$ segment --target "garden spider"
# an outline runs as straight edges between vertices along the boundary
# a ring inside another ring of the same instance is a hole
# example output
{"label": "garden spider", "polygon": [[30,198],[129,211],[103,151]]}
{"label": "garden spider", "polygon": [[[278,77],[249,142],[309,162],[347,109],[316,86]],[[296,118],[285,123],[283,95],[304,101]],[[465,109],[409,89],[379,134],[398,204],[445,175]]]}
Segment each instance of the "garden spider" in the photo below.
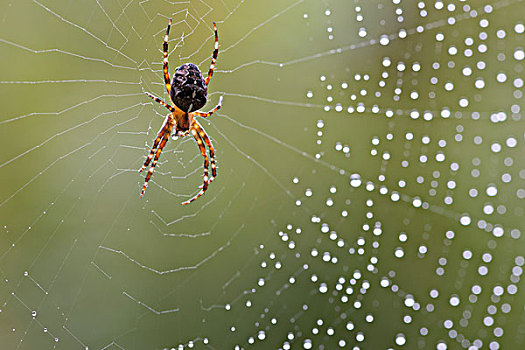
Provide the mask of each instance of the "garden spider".
{"label": "garden spider", "polygon": [[[196,111],[205,105],[207,100],[207,87],[212,77],[218,53],[219,44],[216,24],[213,21],[215,36],[215,45],[208,75],[205,80],[197,66],[191,63],[187,63],[176,69],[171,84],[168,69],[168,36],[172,22],[170,18],[163,44],[163,64],[164,80],[167,91],[174,106],[168,104],[159,98],[147,92],[148,96],[165,107],[170,111],[165,120],[156,138],[149,154],[144,164],[138,171],[142,172],[151,163],[140,195],[141,199],[145,192],[161,153],[168,140],[171,133],[174,128],[174,136],[182,137],[191,132],[204,158],[204,180],[199,193],[181,204],[185,205],[190,203],[205,193],[209,185],[216,176],[216,167],[214,155],[214,149],[208,136],[203,128],[194,117],[208,117],[221,108],[222,95],[217,106],[207,113]],[[211,163],[212,176],[209,178],[209,163]],[[205,146],[209,148],[210,160],[209,161]]]}

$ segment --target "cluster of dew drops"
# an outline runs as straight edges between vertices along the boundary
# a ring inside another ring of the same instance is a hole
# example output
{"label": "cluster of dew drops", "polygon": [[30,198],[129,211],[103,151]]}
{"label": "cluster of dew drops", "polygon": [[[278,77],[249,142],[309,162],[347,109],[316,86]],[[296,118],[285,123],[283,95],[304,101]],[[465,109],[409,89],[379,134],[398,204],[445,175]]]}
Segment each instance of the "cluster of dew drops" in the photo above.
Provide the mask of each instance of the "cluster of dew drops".
{"label": "cluster of dew drops", "polygon": [[[504,328],[498,325],[497,319],[503,320],[512,310],[512,304],[500,301],[506,296],[516,295],[525,260],[522,255],[516,255],[507,282],[491,285],[475,282],[469,287],[470,293],[466,298],[454,293],[442,292],[437,288],[429,289],[427,298],[438,301],[443,299],[452,309],[467,305],[459,320],[445,319],[440,327],[446,331],[449,338],[463,348],[473,350],[486,347],[492,350],[500,349],[499,339],[505,334]],[[363,103],[347,106],[335,100],[336,89],[346,90],[350,85],[370,81],[370,75],[356,73],[354,77],[355,82],[330,83],[324,74],[319,78],[328,92],[324,111],[346,112],[351,115],[357,113],[383,114],[389,120],[399,113],[392,109],[382,109],[378,105],[368,106]],[[470,97],[459,95],[456,106],[445,107],[439,111],[408,111],[410,119],[422,119],[429,122],[436,118],[461,118],[468,115],[472,120],[480,120],[483,116],[481,112],[467,110],[471,103]],[[464,38],[465,50],[461,53],[456,45],[450,45],[447,49],[450,58],[461,54],[467,58],[488,51],[488,46],[483,41],[488,37],[489,19],[482,18],[477,22],[481,30],[478,39],[471,37]],[[314,336],[319,335],[323,326],[326,335],[335,337],[338,330],[319,317],[310,331],[311,335],[289,331],[280,349],[290,349],[294,341],[300,340],[303,349],[314,349]],[[460,330],[469,325],[473,307],[479,302],[482,293],[490,295],[490,305],[477,305],[486,310],[481,322],[490,332],[489,339],[468,339]],[[340,175],[349,175],[349,185],[354,188],[364,187],[368,192],[377,191],[383,195],[389,195],[393,203],[402,199],[402,193],[384,186],[385,174],[379,174],[377,181],[365,181],[358,173],[346,174],[345,169],[339,169]],[[363,295],[371,286],[361,271],[355,270],[349,279],[341,276],[333,288],[334,292],[341,292],[341,302],[347,303],[356,290]],[[431,302],[419,303],[414,295],[400,291],[400,287],[394,283],[395,272],[381,278],[380,287],[389,289],[403,298],[405,307],[415,311],[433,312],[436,306]],[[479,254],[468,248],[461,251],[461,270],[480,257],[476,270],[479,277],[488,276],[495,253],[489,251]],[[473,91],[483,91],[491,77],[482,75],[487,66],[487,61],[479,60],[473,65],[465,65],[461,70],[464,77],[472,77]],[[355,323],[347,320],[345,324],[346,334],[340,335],[337,343],[340,348],[361,349],[359,344],[365,341],[365,333],[357,329]],[[433,161],[443,164],[448,158],[445,151],[448,142],[443,139],[432,140],[429,135],[424,135],[419,139],[424,146],[434,141],[440,149],[433,156],[422,154],[417,157],[417,162],[424,164]],[[521,230],[514,228],[506,231],[503,227],[479,218],[477,227],[490,233],[494,239],[502,238],[506,234],[515,240],[521,237]],[[510,104],[510,110],[491,113],[487,116],[491,123],[502,123],[511,119],[516,121],[521,119],[519,101]],[[522,99],[523,78],[510,78],[509,73],[499,72],[492,79],[499,84],[509,84],[514,90],[511,96],[516,100]],[[490,143],[488,154],[497,155],[517,147],[519,142],[517,137],[509,136],[502,140]],[[409,69],[418,73],[422,68],[421,63],[394,62],[385,55],[380,63],[386,68],[393,66],[399,73]],[[320,224],[321,233],[325,234],[341,248],[348,244],[317,215],[312,215],[311,221]],[[482,192],[488,197],[497,197],[500,192],[496,183],[490,182],[482,189],[471,187],[467,194],[472,198],[477,198]],[[287,225],[288,232],[279,231],[279,237],[292,251],[296,247],[293,236],[301,233],[301,228],[292,229],[292,225]],[[372,94],[378,98],[382,96],[381,88],[385,87],[389,74],[385,69],[378,85],[378,91],[371,92],[363,89],[357,95],[350,95],[350,101]],[[311,273],[310,280],[320,294],[329,294],[331,285],[318,276]],[[371,140],[370,154],[388,161],[392,157],[388,152],[379,152],[377,147],[382,139],[375,135]],[[503,204],[497,205],[488,202],[483,205],[482,215],[503,214],[508,210]],[[433,76],[428,83],[439,87],[444,92],[456,92],[454,81],[439,81],[438,77]],[[310,254],[313,258],[318,257],[325,263],[338,264],[337,256],[312,248]],[[474,18],[482,14],[490,14],[494,10],[491,5],[485,5],[479,13],[466,4],[462,8],[464,13]],[[403,245],[409,238],[403,231],[398,237],[399,246],[394,248],[393,256],[399,260],[405,256]],[[350,157],[351,145],[342,141],[337,141],[334,148],[346,157]],[[449,261],[443,256],[437,260],[436,276],[444,276]],[[434,9],[452,12],[457,11],[457,5],[435,1]],[[392,340],[392,347],[404,346],[408,341],[404,333],[396,333]],[[482,159],[475,157],[471,160],[474,168],[471,172],[472,178],[479,178]],[[434,170],[428,196],[436,196],[437,179],[443,174]],[[521,63],[525,57],[524,48],[516,47],[511,55],[514,62]],[[412,205],[416,208],[428,209],[430,205],[419,196],[411,197]],[[317,145],[321,145],[325,121],[319,119],[316,124]],[[336,185],[330,185],[328,197],[323,200],[327,207],[334,207],[334,200],[330,197],[338,191]],[[297,206],[314,197],[314,189],[306,187],[302,199],[295,200]],[[347,249],[350,254],[364,254],[364,239],[358,238],[356,248]],[[412,30],[401,29],[397,36],[403,38],[410,34],[423,32],[426,28],[419,26]],[[459,143],[464,142],[463,125],[457,125],[453,141]],[[460,225],[469,226],[473,221],[471,214],[465,213],[457,218]],[[251,344],[266,339],[266,331],[260,330],[247,341]],[[443,339],[430,347],[439,350],[444,350],[455,345]],[[457,233],[449,229],[444,235],[444,245],[451,245]],[[509,184],[515,175],[505,170],[500,176],[501,184]],[[367,268],[368,272],[377,273],[378,257],[373,255]],[[513,23],[512,28],[513,34],[521,35],[525,32],[524,23]],[[387,46],[396,36],[386,34],[377,39],[380,45]],[[421,18],[428,16],[425,2],[421,1],[417,4]],[[449,170],[453,174],[459,170],[461,162],[449,161]],[[430,248],[423,244],[417,248],[419,257],[424,257]],[[504,40],[508,34],[504,29],[496,29],[495,34],[498,39]],[[457,187],[455,179],[447,179],[446,189],[452,191]],[[447,36],[442,32],[436,32],[435,43],[443,43]],[[450,206],[455,202],[452,194],[443,198],[443,204]],[[476,135],[471,142],[476,145],[483,145],[483,135]],[[400,7],[395,10],[398,22],[404,22],[403,11]],[[418,332],[423,338],[431,332],[427,327],[421,326]],[[364,21],[360,6],[356,6],[356,21]],[[525,189],[519,188],[515,193],[516,198],[525,199]],[[332,26],[327,26],[328,39],[332,40],[336,34]],[[412,131],[403,135],[405,141],[410,142],[416,137]],[[402,92],[400,88],[395,88],[392,100],[398,101]],[[368,34],[366,28],[360,27],[358,37],[365,38]],[[408,95],[413,101],[420,97],[418,91],[411,91]],[[397,184],[400,190],[406,187],[408,180],[400,179]],[[512,157],[505,157],[504,163],[508,168],[514,164]],[[367,313],[364,321],[371,324],[374,320],[374,314]],[[494,240],[488,240],[488,248],[493,251],[498,244]],[[404,324],[412,324],[412,317],[406,314],[403,318]],[[352,302],[355,309],[362,308],[361,302],[357,299]],[[440,70],[440,63],[434,62],[430,68],[435,71]],[[385,143],[395,137],[391,132],[384,136]],[[409,159],[403,159],[400,165],[405,168],[409,166]],[[518,172],[518,177],[525,180],[525,168]],[[314,98],[314,91],[310,90],[305,94],[308,99]],[[374,227],[373,234],[381,235],[381,227]],[[457,20],[452,15],[447,22],[453,26]],[[315,154],[315,159],[322,159],[324,150]],[[340,215],[345,218],[349,215],[348,210],[341,210]],[[428,348],[429,344],[418,342],[418,348]],[[292,184],[300,184],[300,178],[296,176],[292,180]],[[277,270],[282,268],[282,263],[278,261],[273,265]],[[507,58],[500,53],[496,59],[504,62]],[[419,175],[416,180],[419,184],[426,180]],[[431,91],[428,97],[435,98],[437,92]],[[269,253],[270,260],[276,259],[275,253]],[[258,279],[258,286],[264,285],[264,279]],[[331,16],[331,10],[325,10],[324,15]],[[271,324],[277,324],[277,318],[271,318]],[[373,202],[370,198],[365,204],[372,206]],[[264,269],[270,265],[265,262],[261,265]],[[393,0],[394,4],[399,5],[401,0]],[[289,284],[293,284],[294,278],[290,277]],[[305,264],[303,268],[306,272],[309,266]],[[343,314],[341,318],[346,319],[349,315]],[[325,349],[322,344],[316,348]]]}
{"label": "cluster of dew drops", "polygon": [[[512,84],[514,103],[509,103],[510,111],[494,111],[487,116],[492,123],[502,123],[511,119],[516,121],[521,119],[521,108],[518,101],[522,98],[523,79],[519,75],[515,78],[509,78],[509,73],[502,71],[495,73],[494,77],[483,76],[488,63],[480,59],[472,65],[466,63],[461,71],[465,77],[478,76],[472,79],[473,90],[483,90],[487,84],[485,80],[491,78],[499,84]],[[329,82],[324,74],[320,78],[328,93],[324,110],[342,112],[346,109],[349,114],[362,114],[366,112],[391,118],[403,112],[389,108],[380,108],[378,104],[368,106],[362,102],[345,107],[343,103],[334,101],[334,95],[347,96],[343,93],[351,85],[357,85],[370,80],[370,74],[355,73],[354,78],[355,82]],[[488,46],[484,41],[488,38],[489,20],[481,15],[487,15],[495,11],[491,5],[487,5],[478,11],[465,4],[463,8],[464,13],[473,18],[479,17],[478,24],[480,29],[478,46],[475,38],[468,36],[464,38],[465,49],[462,54],[467,59],[475,56],[476,50],[480,55],[488,52]],[[414,110],[406,112],[410,118],[431,121],[436,118],[448,119],[453,117],[464,118],[468,116],[474,120],[479,120],[484,112],[466,110],[470,104],[469,97],[459,96],[457,102],[460,111],[453,112],[454,106],[445,106],[439,111],[424,111]],[[492,154],[498,156],[518,147],[519,141],[515,135],[510,135],[501,140],[489,141],[487,154]],[[510,156],[506,156],[502,162],[510,171],[502,171],[499,182],[503,185],[509,184],[516,178],[525,179],[525,169],[520,169],[513,174],[510,170],[516,161]],[[382,66],[387,68],[393,65],[398,73],[410,69],[414,72],[419,72],[422,68],[420,62],[414,62],[410,65],[402,61],[394,62],[386,55],[382,60]],[[371,95],[380,97],[390,75],[386,69],[382,73],[377,90],[372,92],[362,88],[359,93],[350,95],[350,100],[355,101],[360,97]],[[483,189],[471,187],[467,193],[472,199],[484,192],[488,197],[496,198],[499,192],[497,183],[490,182]],[[442,163],[446,158],[445,151],[448,143],[445,139],[432,140],[428,135],[422,135],[420,139],[422,143],[427,145],[434,141],[442,149],[434,155],[435,162]],[[503,215],[508,211],[504,204],[497,205],[487,200],[480,214],[491,215],[496,213]],[[432,76],[428,82],[432,85],[440,85],[443,92],[456,92],[454,82],[447,80],[440,82],[437,76]],[[518,46],[513,49],[512,60],[517,64],[515,70],[521,72],[525,53],[522,47]],[[482,176],[480,168],[483,160],[479,157],[473,157],[471,175],[474,180]],[[438,1],[434,4],[435,10],[446,10],[452,13],[457,10],[456,5]],[[447,51],[451,59],[447,65],[455,65],[453,57],[460,54],[458,46],[453,43],[448,46]],[[430,182],[433,188],[428,191],[428,196],[435,196],[440,172],[435,170]],[[454,140],[458,145],[466,141],[463,135],[464,125],[457,125]],[[350,146],[338,140],[335,145],[336,151],[342,151],[346,157],[350,156]],[[519,22],[512,25],[512,34],[521,35],[525,32],[525,25]],[[387,162],[392,155],[387,151],[379,155],[377,148],[372,148],[371,156],[380,156]],[[498,40],[503,40],[509,35],[505,29],[500,28],[494,31]],[[395,35],[382,35],[378,41],[380,45],[388,45]],[[476,135],[471,141],[474,145],[483,146],[485,135]],[[318,120],[317,144],[321,144],[322,129],[325,121]],[[439,30],[435,35],[436,44],[445,42],[445,34]],[[514,195],[519,199],[525,199],[525,188],[516,188]],[[459,218],[462,225],[469,225],[472,221],[468,213]],[[403,91],[399,86],[393,90],[393,100],[398,101]],[[428,15],[424,2],[419,2],[420,16],[424,18]],[[430,161],[428,154],[421,154],[418,159],[419,163],[424,164]],[[417,137],[410,131],[404,135],[405,141],[412,141]],[[448,194],[443,200],[445,205],[453,205],[454,199]],[[492,228],[483,220],[479,220],[478,227],[486,230]],[[361,7],[356,6],[356,21],[362,22]],[[452,162],[449,169],[453,172],[457,172],[460,166],[458,162]],[[417,90],[409,92],[409,98],[415,100],[420,97]],[[457,184],[453,179],[447,182],[448,190],[454,190]],[[398,21],[403,23],[402,8],[397,8],[396,12]],[[413,202],[414,206],[429,206],[416,197]],[[440,62],[433,62],[431,69],[436,71],[440,70]],[[399,38],[405,38],[409,31],[402,29],[398,34]],[[376,147],[381,141],[376,135],[370,142]],[[500,52],[497,56],[498,61],[506,61],[505,53]],[[360,28],[358,35],[365,38],[368,34],[365,29]],[[333,39],[334,31],[332,26],[328,27],[329,39]],[[425,30],[425,26],[418,26],[413,32],[421,33]],[[305,94],[308,99],[314,98],[314,92],[310,90]],[[406,180],[399,179],[399,188],[406,187]],[[449,25],[455,24],[456,18],[452,16],[447,20]],[[430,91],[429,98],[436,99],[436,91]],[[384,138],[391,141],[394,135],[389,132]],[[405,168],[409,166],[409,160],[403,160],[401,164]],[[518,231],[512,230],[513,238],[519,238]],[[323,156],[323,150],[314,155],[318,159]],[[425,181],[424,177],[418,176],[418,184]],[[393,199],[397,199],[398,193],[393,191]],[[326,10],[325,15],[330,16],[332,11]],[[475,94],[473,99],[479,99],[480,94]],[[307,189],[306,196],[311,196],[311,191]],[[393,1],[398,6],[401,1]],[[519,209],[515,211],[522,216]],[[352,177],[360,177],[357,173]],[[327,204],[334,203],[328,200]],[[297,204],[302,204],[298,199]]]}

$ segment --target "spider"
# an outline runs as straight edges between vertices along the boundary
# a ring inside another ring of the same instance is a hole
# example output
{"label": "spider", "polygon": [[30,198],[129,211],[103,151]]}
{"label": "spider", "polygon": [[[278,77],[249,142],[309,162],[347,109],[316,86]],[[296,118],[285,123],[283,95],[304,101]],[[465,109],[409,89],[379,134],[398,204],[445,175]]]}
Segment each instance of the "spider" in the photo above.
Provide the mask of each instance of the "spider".
{"label": "spider", "polygon": [[[174,107],[148,92],[145,94],[171,111],[166,117],[162,126],[159,131],[149,154],[139,172],[143,171],[151,163],[140,195],[141,199],[145,192],[161,153],[167,142],[173,130],[174,137],[183,137],[191,133],[197,143],[204,160],[204,179],[199,192],[193,197],[181,204],[184,205],[189,204],[205,193],[209,185],[216,176],[216,165],[214,155],[214,149],[208,136],[203,128],[194,117],[198,116],[206,118],[221,108],[222,100],[222,95],[217,105],[207,113],[196,111],[205,105],[207,100],[207,87],[212,77],[218,54],[219,44],[216,22],[213,22],[215,35],[215,44],[208,75],[205,80],[197,65],[188,62],[177,68],[170,84],[170,77],[168,71],[168,38],[172,20],[170,18],[163,44],[163,69],[165,86]],[[210,162],[212,174],[209,178],[209,166]],[[210,157],[208,158],[205,145],[209,150]]]}

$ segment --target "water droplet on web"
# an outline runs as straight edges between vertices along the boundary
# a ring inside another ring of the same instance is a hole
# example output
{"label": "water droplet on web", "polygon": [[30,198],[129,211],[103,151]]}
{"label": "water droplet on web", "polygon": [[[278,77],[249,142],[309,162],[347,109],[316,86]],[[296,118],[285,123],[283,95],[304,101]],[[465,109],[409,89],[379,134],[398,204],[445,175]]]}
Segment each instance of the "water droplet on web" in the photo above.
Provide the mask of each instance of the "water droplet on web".
{"label": "water droplet on web", "polygon": [[397,345],[402,346],[406,344],[406,338],[404,334],[400,333],[396,335],[395,342]]}

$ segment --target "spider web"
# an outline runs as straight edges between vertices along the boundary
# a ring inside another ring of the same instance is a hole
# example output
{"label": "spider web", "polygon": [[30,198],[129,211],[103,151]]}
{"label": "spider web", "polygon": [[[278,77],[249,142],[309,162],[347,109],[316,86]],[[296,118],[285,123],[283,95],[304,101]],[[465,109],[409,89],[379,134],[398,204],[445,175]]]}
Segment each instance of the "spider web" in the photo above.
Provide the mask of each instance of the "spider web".
{"label": "spider web", "polygon": [[[477,1],[316,1],[310,0],[132,1],[58,1],[28,0],[1,4],[2,90],[3,103],[0,214],[0,343],[3,349],[174,349],[193,348],[334,349],[506,349],[523,347],[525,332],[524,302],[521,279],[525,261],[522,235],[525,168],[523,121],[524,4],[521,0]],[[205,195],[186,207],[179,204],[196,193],[202,180],[202,158],[192,137],[168,141],[143,200],[138,197],[145,177],[138,172],[167,111],[146,97],[145,90],[168,100],[162,77],[162,41],[169,16],[174,18],[170,36],[170,73],[183,62],[194,62],[206,73],[213,48],[212,21],[218,23],[220,50],[206,111],[224,97],[223,108],[211,118],[201,120],[217,151],[218,176]]]}

